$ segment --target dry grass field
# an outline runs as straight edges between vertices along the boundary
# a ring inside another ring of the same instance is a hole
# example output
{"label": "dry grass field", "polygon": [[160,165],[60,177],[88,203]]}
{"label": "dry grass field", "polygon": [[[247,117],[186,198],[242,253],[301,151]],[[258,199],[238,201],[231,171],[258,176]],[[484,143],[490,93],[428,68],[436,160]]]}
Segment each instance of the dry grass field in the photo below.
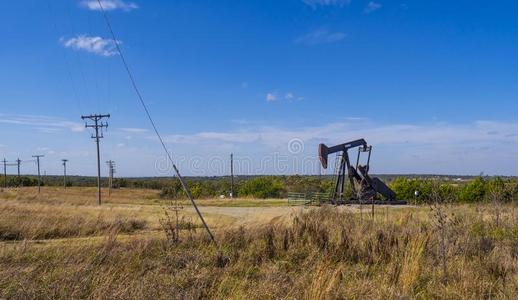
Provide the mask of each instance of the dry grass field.
{"label": "dry grass field", "polygon": [[[138,234],[161,233],[162,229],[160,219],[164,217],[164,209],[170,205],[171,201],[160,199],[158,191],[150,190],[129,189],[113,190],[110,197],[105,193],[102,206],[97,206],[96,188],[69,188],[65,191],[61,188],[45,187],[39,195],[36,188],[8,189],[0,192],[0,210],[2,217],[0,224],[0,240],[44,240],[60,238],[72,238],[104,235],[106,231],[115,228],[121,234]],[[238,199],[232,200],[204,199],[197,201],[209,225],[215,228],[227,227],[233,225],[258,222],[262,220],[268,221],[277,216],[289,214],[293,208],[279,206],[287,203],[285,200],[268,200]],[[198,226],[200,223],[190,203],[186,201],[178,201],[183,208],[181,213],[182,217]]]}
{"label": "dry grass field", "polygon": [[212,244],[198,224],[193,211],[184,201],[181,213],[183,224],[193,223],[194,227],[182,230],[179,243],[169,238],[164,227],[164,209],[169,203],[159,198],[157,191],[141,190],[115,190],[100,208],[96,204],[95,189],[77,188],[62,189],[45,187],[39,196],[34,188],[5,190],[0,193],[0,298],[28,299],[83,298],[106,299],[195,299],[204,298],[227,299],[270,299],[285,298],[292,299],[391,298],[512,299],[518,297],[518,217],[515,205],[495,206],[490,204],[400,208],[376,207],[374,220],[367,208],[332,207],[312,208],[289,207],[281,200],[199,200],[200,207],[215,234],[218,245]]}

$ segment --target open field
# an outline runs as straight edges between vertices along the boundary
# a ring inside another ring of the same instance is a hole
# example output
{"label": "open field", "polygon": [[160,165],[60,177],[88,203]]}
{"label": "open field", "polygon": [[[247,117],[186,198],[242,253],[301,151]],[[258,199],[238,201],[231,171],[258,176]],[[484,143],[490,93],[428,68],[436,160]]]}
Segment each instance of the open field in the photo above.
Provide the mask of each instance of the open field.
{"label": "open field", "polygon": [[[0,240],[35,240],[58,238],[94,236],[102,235],[106,230],[115,227],[121,233],[134,233],[154,231],[161,231],[160,219],[164,217],[164,209],[172,202],[160,199],[156,190],[123,189],[112,191],[111,197],[104,195],[102,207],[97,206],[96,188],[69,188],[65,191],[61,188],[49,188],[45,187],[39,196],[36,188],[11,189],[0,192],[0,211],[2,215],[2,220],[0,224]],[[275,199],[271,200],[237,199],[231,200],[207,199],[197,201],[203,214],[210,226],[216,229],[231,226],[270,220],[275,217],[288,214],[298,208],[286,207],[286,200]],[[198,219],[192,206],[186,201],[178,201],[183,207],[182,216],[197,225],[201,224]]]}
{"label": "open field", "polygon": [[[14,189],[0,192],[0,298],[139,298],[190,299],[203,298],[234,299],[251,298],[331,299],[342,298],[516,298],[518,294],[518,224],[517,207],[511,204],[500,206],[486,204],[427,207],[376,207],[374,220],[367,207],[339,207],[306,208],[285,206],[286,200],[199,200],[201,209],[218,241],[218,246],[211,244],[202,228],[182,231],[179,244],[167,238],[163,226],[167,201],[159,199],[157,192],[148,190],[116,190],[101,208],[96,205],[95,188],[69,188],[65,194],[60,188],[44,188],[39,197],[33,188],[19,190]],[[184,221],[199,224],[192,209],[185,202],[181,215]]]}

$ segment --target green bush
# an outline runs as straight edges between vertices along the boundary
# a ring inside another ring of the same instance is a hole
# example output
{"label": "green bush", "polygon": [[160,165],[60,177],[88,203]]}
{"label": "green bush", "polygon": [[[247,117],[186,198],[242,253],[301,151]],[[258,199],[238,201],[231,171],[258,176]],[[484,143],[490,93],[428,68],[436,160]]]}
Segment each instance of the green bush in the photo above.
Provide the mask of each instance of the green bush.
{"label": "green bush", "polygon": [[[422,203],[427,201],[431,198],[432,186],[432,182],[429,180],[414,179],[400,178],[396,178],[390,185],[390,186],[396,194],[398,199],[406,200],[413,202],[414,200],[418,203]],[[419,191],[419,195],[416,199],[415,195],[415,191]]]}
{"label": "green bush", "polygon": [[[7,177],[7,186],[11,187],[22,186],[28,187],[29,186],[37,186],[38,182],[37,178],[25,176],[19,176],[21,177],[11,175]],[[4,186],[4,178],[3,175],[0,179],[0,186]],[[42,181],[41,185],[43,186],[44,182]]]}
{"label": "green bush", "polygon": [[[436,179],[429,179],[425,180],[421,179],[396,178],[390,185],[391,187],[397,195],[397,199],[406,200],[412,203],[421,203],[442,202],[447,201],[449,202],[456,201],[459,191],[457,187],[449,183],[442,182]],[[414,196],[416,191],[418,192],[418,197]]]}
{"label": "green bush", "polygon": [[460,191],[457,199],[461,202],[471,203],[476,202],[483,201],[486,195],[487,183],[482,177],[478,177],[471,181],[462,187]]}
{"label": "green bush", "polygon": [[281,181],[272,176],[266,177],[259,177],[243,182],[239,187],[239,195],[252,197],[259,198],[279,198],[284,192],[284,187]]}
{"label": "green bush", "polygon": [[169,185],[167,186],[162,188],[160,195],[161,198],[172,199],[174,199],[183,198],[185,195],[182,189],[181,185],[179,181],[174,181]]}
{"label": "green bush", "polygon": [[[406,200],[412,203],[420,203],[441,202],[445,201],[452,202],[456,201],[469,203],[490,200],[496,197],[501,201],[518,201],[518,180],[496,178],[488,180],[479,177],[466,182],[435,179],[412,179],[400,177],[391,182],[390,187],[397,193],[397,199]],[[235,178],[235,191],[237,196],[260,198],[276,198],[285,197],[287,192],[306,193],[313,193],[317,192],[328,193],[334,189],[334,181],[330,176],[324,177],[294,175],[292,176],[271,176],[241,177]],[[195,198],[212,198],[221,195],[229,196],[230,190],[230,177],[207,177],[205,178],[187,178],[186,182]],[[173,199],[186,198],[180,183],[177,179],[159,180],[162,185],[160,197]],[[137,180],[131,179],[124,183],[133,188]],[[347,183],[346,188],[346,199],[351,195],[351,189]],[[141,184],[141,186],[157,186],[157,182]],[[419,197],[415,197],[414,192],[419,191]]]}

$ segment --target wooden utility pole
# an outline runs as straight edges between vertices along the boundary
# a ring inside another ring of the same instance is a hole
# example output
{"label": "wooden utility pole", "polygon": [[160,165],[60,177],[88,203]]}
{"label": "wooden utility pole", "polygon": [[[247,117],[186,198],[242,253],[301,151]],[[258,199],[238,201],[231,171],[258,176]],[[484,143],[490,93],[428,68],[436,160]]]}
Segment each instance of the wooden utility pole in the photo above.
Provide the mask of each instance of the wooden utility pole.
{"label": "wooden utility pole", "polygon": [[64,170],[64,188],[66,191],[67,183],[67,178],[66,165],[68,161],[67,159],[62,159]]}
{"label": "wooden utility pole", "polygon": [[17,175],[19,179],[20,177],[20,168],[21,160],[19,158],[16,160],[17,164]]}
{"label": "wooden utility pole", "polygon": [[113,178],[115,171],[115,162],[112,160],[111,160],[106,161],[106,162],[108,166],[109,172],[109,180],[108,184],[109,190],[109,196],[111,196],[111,190],[113,186]]}
{"label": "wooden utility pole", "polygon": [[6,168],[7,162],[5,158],[3,160],[4,177],[4,188],[8,187],[7,186],[7,177]]}
{"label": "wooden utility pole", "polygon": [[104,118],[110,118],[110,114],[103,115],[99,115],[94,115],[81,116],[82,120],[88,119],[94,122],[94,124],[85,123],[85,128],[94,128],[95,131],[95,135],[92,135],[91,138],[95,139],[97,148],[97,175],[98,197],[98,205],[102,205],[101,196],[101,186],[100,163],[100,158],[99,139],[103,137],[102,128],[107,128],[108,124],[101,121]]}
{"label": "wooden utility pole", "polygon": [[37,163],[38,179],[38,193],[42,192],[41,191],[41,183],[40,166],[40,158],[45,156],[43,155],[33,155],[32,157],[36,158]]}
{"label": "wooden utility pole", "polygon": [[17,178],[18,180],[17,185],[20,186],[21,184],[20,171],[20,167],[21,161],[19,158],[16,160],[17,164]]}
{"label": "wooden utility pole", "polygon": [[230,158],[230,163],[231,181],[231,189],[230,196],[232,200],[234,197],[234,183],[233,166],[233,153],[231,153]]}

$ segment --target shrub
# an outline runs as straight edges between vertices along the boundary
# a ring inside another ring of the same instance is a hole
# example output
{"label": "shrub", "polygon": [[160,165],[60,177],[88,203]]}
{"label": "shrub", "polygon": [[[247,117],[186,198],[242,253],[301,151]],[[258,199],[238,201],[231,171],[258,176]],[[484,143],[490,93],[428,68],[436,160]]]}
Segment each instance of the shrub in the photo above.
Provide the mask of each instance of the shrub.
{"label": "shrub", "polygon": [[167,186],[162,188],[160,195],[161,198],[171,199],[175,199],[184,197],[184,193],[181,186],[180,182],[176,181],[174,181],[169,185]]}
{"label": "shrub", "polygon": [[[390,185],[393,190],[396,194],[398,199],[415,200],[419,203],[427,201],[431,196],[432,188],[432,184],[430,180],[411,179],[401,178],[396,178]],[[419,191],[419,195],[417,199],[415,199],[415,191]]]}
{"label": "shrub", "polygon": [[242,196],[249,196],[259,198],[279,198],[283,194],[284,190],[283,184],[279,180],[271,176],[266,177],[258,177],[247,181],[241,184],[239,188],[239,194]]}
{"label": "shrub", "polygon": [[459,201],[463,202],[472,203],[474,202],[483,201],[486,193],[487,183],[482,177],[477,177],[476,179],[471,181],[467,184],[462,187],[459,193],[459,198],[458,196]]}

